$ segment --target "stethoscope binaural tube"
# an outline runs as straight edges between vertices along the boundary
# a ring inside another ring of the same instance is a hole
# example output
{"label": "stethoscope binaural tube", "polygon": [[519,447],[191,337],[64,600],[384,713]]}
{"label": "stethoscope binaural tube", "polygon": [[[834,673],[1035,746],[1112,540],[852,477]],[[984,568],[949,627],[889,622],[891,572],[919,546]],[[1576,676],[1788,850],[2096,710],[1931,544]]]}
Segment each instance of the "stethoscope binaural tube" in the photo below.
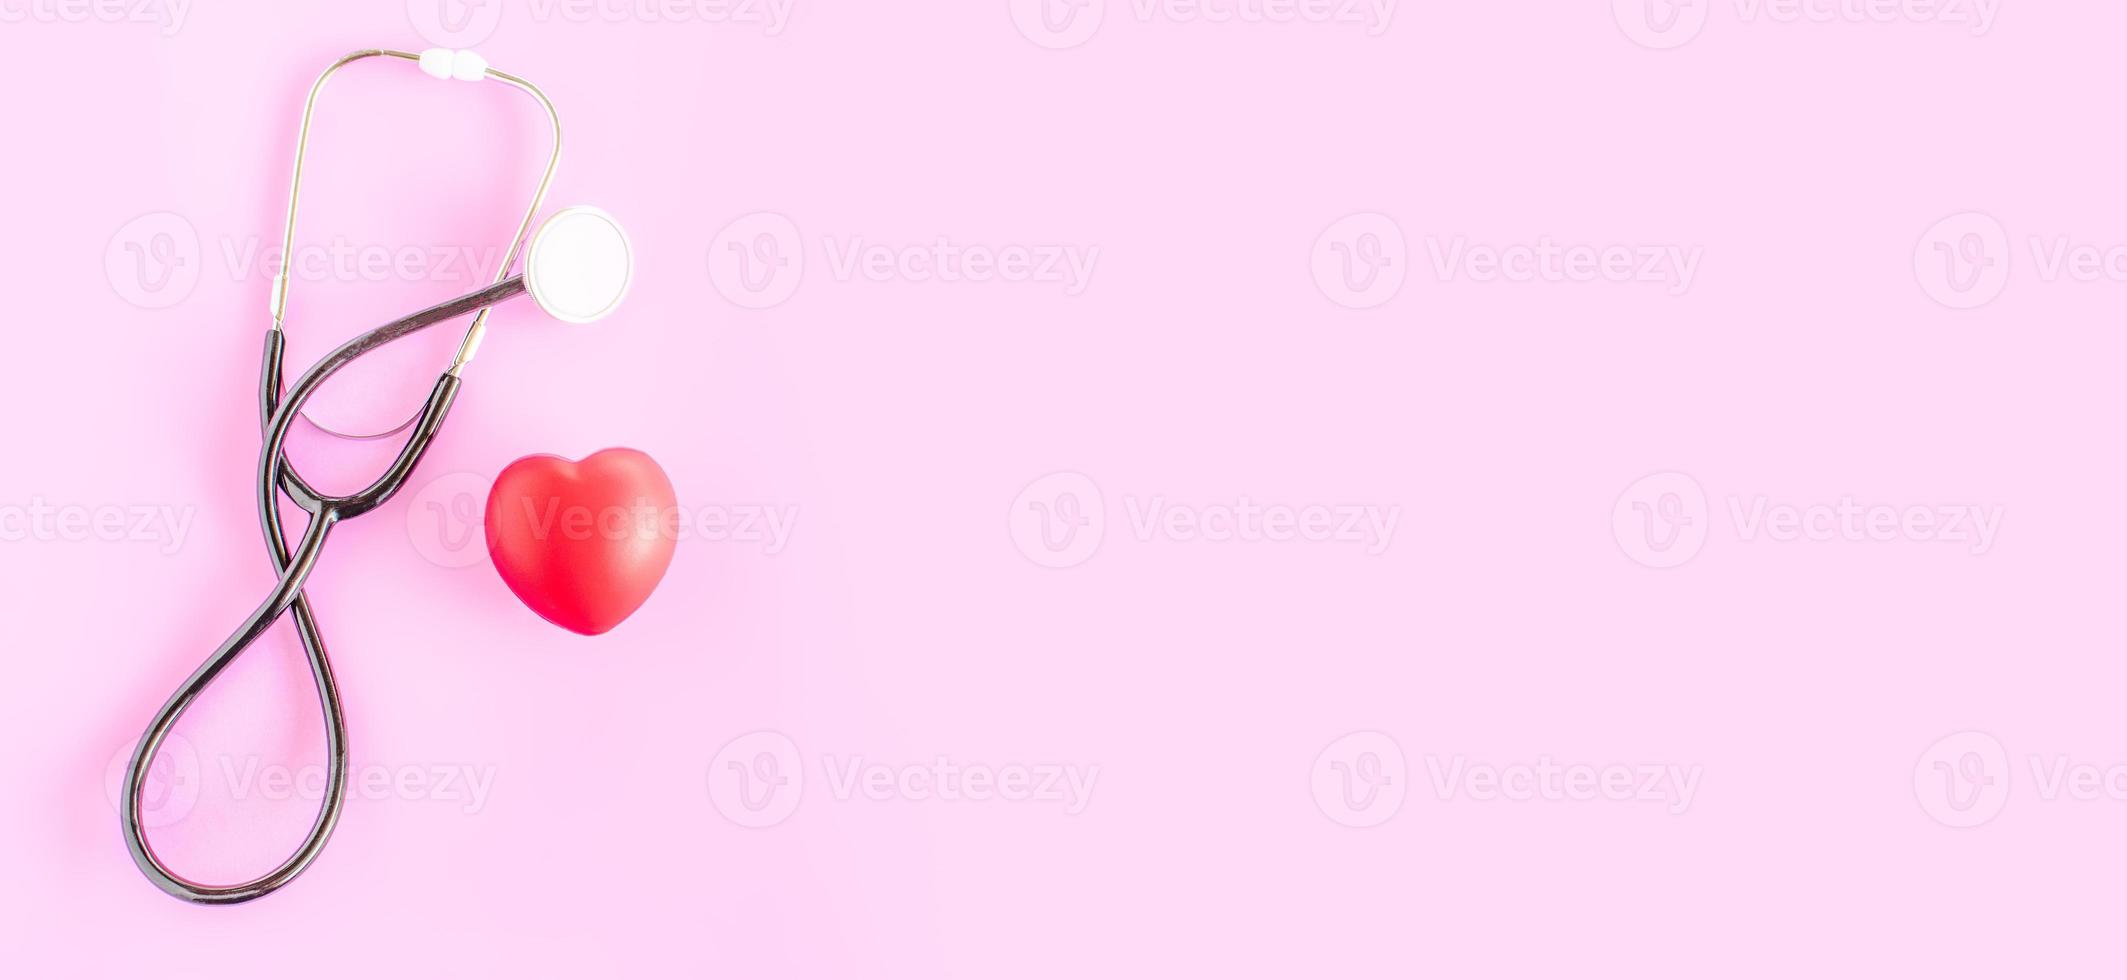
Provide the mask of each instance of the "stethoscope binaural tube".
{"label": "stethoscope binaural tube", "polygon": [[[279,580],[270,596],[168,699],[145,731],[126,770],[121,797],[122,823],[128,848],[141,871],[162,890],[176,897],[201,904],[233,904],[261,897],[292,881],[315,859],[335,828],[344,800],[347,762],[344,714],[322,638],[302,590],[319,557],[327,535],[339,521],[359,516],[381,506],[401,489],[433,441],[463,382],[454,369],[441,374],[397,458],[372,484],[357,493],[341,496],[319,494],[298,477],[284,458],[285,440],[304,403],[336,372],[364,354],[430,326],[483,309],[526,290],[525,278],[520,275],[374,329],[341,346],[304,374],[283,399],[278,392],[283,340],[279,330],[269,332],[263,359],[262,408],[267,416],[257,482],[259,513]],[[328,778],[319,812],[304,842],[280,866],[248,882],[223,886],[204,885],[179,876],[162,863],[146,839],[142,819],[142,793],[150,765],[177,719],[238,655],[292,608],[315,682],[325,721]],[[276,498],[284,490],[310,517],[310,523],[292,551],[287,546]]]}
{"label": "stethoscope binaural tube", "polygon": [[[418,64],[423,71],[438,78],[455,78],[463,83],[491,79],[524,92],[537,103],[550,124],[552,144],[533,194],[496,269],[493,282],[499,284],[507,278],[545,200],[557,169],[561,151],[562,131],[557,108],[541,89],[524,78],[493,68],[474,52],[433,49],[419,53],[382,48],[353,51],[335,61],[317,77],[306,97],[296,137],[292,173],[282,239],[282,255],[294,254],[296,221],[303,183],[309,138],[320,97],[329,82],[343,67],[372,58]],[[452,367],[457,370],[473,357],[483,336],[487,317],[484,310],[468,325]],[[270,302],[272,320],[276,331],[286,319],[290,280],[285,264],[275,279]],[[311,424],[329,434],[352,439],[382,439],[396,434],[415,422],[408,418],[384,433],[358,434],[337,431],[312,420]]]}

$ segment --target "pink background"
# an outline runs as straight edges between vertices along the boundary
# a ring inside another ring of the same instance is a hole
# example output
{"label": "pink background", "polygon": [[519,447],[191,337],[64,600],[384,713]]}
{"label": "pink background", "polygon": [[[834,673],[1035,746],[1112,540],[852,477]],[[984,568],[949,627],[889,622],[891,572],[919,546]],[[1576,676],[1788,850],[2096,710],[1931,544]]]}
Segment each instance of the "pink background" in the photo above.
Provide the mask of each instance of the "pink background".
{"label": "pink background", "polygon": [[[227,256],[278,241],[297,110],[314,74],[357,46],[423,47],[423,3],[198,2],[177,28],[47,17],[0,24],[10,297],[0,588],[12,672],[0,691],[0,948],[20,975],[663,975],[752,976],[2081,974],[2115,972],[2127,792],[2051,792],[2031,768],[2122,763],[2118,381],[2127,274],[2051,275],[2031,246],[2127,244],[2115,66],[2127,8],[2094,0],[2009,5],[1985,32],[1926,20],[1787,22],[1753,4],[1701,1],[1696,36],[1638,31],[1635,3],[1403,2],[1378,37],[1352,23],[1203,22],[1114,0],[1084,43],[1021,31],[1011,3],[794,2],[787,25],[580,18],[512,1],[476,48],[559,103],[568,140],[550,206],[597,203],[629,226],[639,265],[627,306],[593,327],[503,307],[446,430],[405,495],[336,532],[310,588],[345,690],[355,763],[393,778],[469,769],[493,779],[478,805],[420,785],[354,799],[317,865],[282,893],[240,908],[195,909],[157,893],[127,859],[107,783],[154,708],[271,587],[252,507],[255,370],[269,287]],[[490,249],[513,225],[547,135],[521,95],[370,62],[327,90],[301,242]],[[658,595],[606,637],[566,635],[523,610],[450,522],[511,458],[619,444],[657,456],[691,508],[796,512],[788,542],[685,540]],[[316,765],[322,738],[300,650],[283,627],[238,662],[182,723],[193,799],[152,837],[178,869],[217,882],[264,871],[297,842],[316,803],[232,785],[228,772]],[[1082,293],[1060,283],[839,278],[832,259],[853,240],[894,245],[1099,247]],[[1493,250],[1534,243],[1702,250],[1688,284],[1485,280],[1431,261],[1457,239]],[[865,762],[1099,768],[1083,803],[837,795],[830,774]],[[1429,775],[1463,761],[1677,767],[1699,772],[1691,800],[1484,799]],[[1840,503],[2000,511],[1989,548],[1917,538],[1777,541],[1730,510]],[[464,271],[300,282],[291,309],[292,373],[340,338],[485,277]],[[1389,541],[1203,540],[1132,524],[1155,501],[1213,521],[1244,497],[1262,506],[1396,508]],[[357,426],[409,413],[453,343],[441,332],[367,365],[319,402],[320,416]],[[185,533],[10,532],[38,505],[190,514]],[[730,781],[767,746],[803,772],[780,822],[754,828]],[[296,459],[327,483],[359,483],[385,450],[304,433]],[[767,308],[732,275],[733,246],[804,261]],[[1948,254],[1995,263],[1986,305],[1928,272]],[[1046,551],[1038,505],[1084,518],[1091,554]],[[1696,554],[1662,551],[1637,504],[1695,521]],[[1346,307],[1350,255],[1390,275]],[[1353,771],[1389,796],[1348,808]]]}

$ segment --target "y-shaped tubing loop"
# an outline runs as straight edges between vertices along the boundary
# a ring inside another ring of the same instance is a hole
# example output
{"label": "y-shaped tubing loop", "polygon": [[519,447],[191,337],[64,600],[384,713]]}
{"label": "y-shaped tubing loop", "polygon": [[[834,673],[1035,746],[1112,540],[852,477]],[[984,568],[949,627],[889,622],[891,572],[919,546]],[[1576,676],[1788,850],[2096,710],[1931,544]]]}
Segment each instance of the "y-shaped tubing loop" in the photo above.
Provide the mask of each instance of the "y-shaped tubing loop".
{"label": "y-shaped tubing loop", "polygon": [[[328,80],[349,63],[382,56],[422,64],[422,55],[387,49],[365,49],[346,54],[323,71],[308,90],[298,130],[281,254],[291,256],[310,132],[319,98]],[[502,258],[495,280],[498,284],[507,279],[551,184],[560,156],[561,132],[556,107],[538,87],[519,77],[487,66],[475,57],[479,71],[470,77],[494,78],[528,93],[540,104],[551,126],[553,145],[533,197]],[[288,273],[285,262],[272,287],[270,324],[263,352],[260,385],[261,427],[270,427],[281,398],[285,336],[283,329],[288,298]],[[293,604],[293,619],[326,709],[327,732],[335,734],[343,730],[336,684],[329,667],[322,636],[306,596],[298,591]],[[285,573],[292,559],[284,527],[269,488],[262,493],[257,507],[276,573]],[[319,514],[323,499],[288,461],[282,461],[279,488],[311,514]],[[478,347],[488,312],[483,307],[468,329],[449,371],[459,375]],[[321,431],[353,438],[384,438],[401,432],[416,421],[412,418],[386,432],[361,437],[335,433],[311,420]],[[328,751],[337,760],[344,749],[328,742]]]}
{"label": "y-shaped tubing loop", "polygon": [[[344,797],[345,770],[344,719],[337,688],[314,615],[301,588],[321,549],[324,538],[336,521],[368,511],[396,492],[429,442],[482,335],[489,305],[523,290],[522,280],[508,278],[558,166],[561,134],[557,111],[542,91],[524,79],[489,67],[470,52],[429,52],[445,58],[460,79],[494,78],[528,93],[542,106],[552,128],[553,146],[533,198],[502,258],[493,287],[395,322],[344,345],[305,375],[289,405],[280,404],[288,273],[284,267],[273,284],[272,315],[262,363],[259,407],[269,452],[262,460],[257,502],[262,527],[279,582],[273,595],[173,696],[146,733],[127,772],[123,821],[130,851],[145,874],[167,892],[192,901],[219,904],[245,901],[272,891],[298,875],[316,855],[336,823]],[[190,883],[166,871],[147,847],[140,824],[140,794],[145,772],[175,720],[232,659],[291,607],[318,691],[327,735],[328,776],[325,801],[305,844],[277,870],[243,885],[215,888]],[[315,491],[281,454],[286,431],[319,383],[360,354],[426,326],[478,310],[448,371],[419,415],[388,432],[354,438],[383,438],[417,426],[394,466],[361,494],[332,498]],[[421,55],[386,49],[350,52],[327,68],[308,91],[299,130],[284,231],[283,254],[291,253],[307,143],[316,104],[326,81],[347,63],[374,57],[388,57],[430,65]],[[274,495],[276,485],[313,518],[296,548],[290,551]]]}
{"label": "y-shaped tubing loop", "polygon": [[[424,328],[484,308],[525,290],[521,275],[387,324],[344,344],[302,376],[268,420],[259,465],[257,487],[261,512],[280,577],[271,595],[168,699],[142,736],[126,772],[121,801],[123,832],[138,868],[160,888],[175,897],[202,904],[232,904],[256,899],[289,883],[310,865],[331,835],[343,806],[346,766],[344,721],[337,688],[301,589],[317,562],[327,534],[339,521],[366,514],[398,493],[432,442],[463,381],[453,372],[442,373],[415,424],[414,431],[390,467],[363,491],[349,495],[290,494],[312,519],[292,553],[285,548],[275,504],[275,491],[290,474],[283,453],[288,432],[301,407],[331,375],[365,353]],[[151,762],[176,721],[227,666],[291,607],[299,607],[298,620],[325,718],[328,764],[325,796],[309,834],[293,854],[278,867],[251,881],[225,886],[204,885],[178,876],[158,859],[146,839],[142,819],[143,791]],[[278,337],[268,340],[269,374],[277,375]]]}

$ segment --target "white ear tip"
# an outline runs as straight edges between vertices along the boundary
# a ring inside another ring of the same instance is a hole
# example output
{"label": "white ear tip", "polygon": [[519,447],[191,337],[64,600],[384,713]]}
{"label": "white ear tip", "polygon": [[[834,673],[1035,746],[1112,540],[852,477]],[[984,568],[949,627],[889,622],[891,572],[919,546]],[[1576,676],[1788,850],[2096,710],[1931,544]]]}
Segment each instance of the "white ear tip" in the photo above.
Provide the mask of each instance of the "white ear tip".
{"label": "white ear tip", "polygon": [[478,81],[486,76],[488,64],[482,56],[471,50],[453,50],[441,47],[424,50],[419,57],[419,64],[424,72],[434,77],[445,79],[454,78],[463,81]]}
{"label": "white ear tip", "polygon": [[488,65],[484,58],[472,50],[461,50],[454,53],[451,69],[452,77],[462,81],[478,81],[485,77]]}

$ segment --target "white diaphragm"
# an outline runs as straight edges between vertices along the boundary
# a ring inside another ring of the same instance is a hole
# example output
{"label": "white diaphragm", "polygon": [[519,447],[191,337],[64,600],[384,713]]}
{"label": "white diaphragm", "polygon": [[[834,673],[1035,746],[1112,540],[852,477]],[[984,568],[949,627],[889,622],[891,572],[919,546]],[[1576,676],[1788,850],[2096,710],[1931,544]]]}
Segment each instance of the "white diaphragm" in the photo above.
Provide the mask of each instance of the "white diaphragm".
{"label": "white diaphragm", "polygon": [[536,303],[551,316],[568,323],[591,323],[611,313],[626,295],[632,279],[632,250],[624,232],[614,217],[595,207],[577,206],[558,211],[541,225],[530,242],[525,261],[525,281]]}

